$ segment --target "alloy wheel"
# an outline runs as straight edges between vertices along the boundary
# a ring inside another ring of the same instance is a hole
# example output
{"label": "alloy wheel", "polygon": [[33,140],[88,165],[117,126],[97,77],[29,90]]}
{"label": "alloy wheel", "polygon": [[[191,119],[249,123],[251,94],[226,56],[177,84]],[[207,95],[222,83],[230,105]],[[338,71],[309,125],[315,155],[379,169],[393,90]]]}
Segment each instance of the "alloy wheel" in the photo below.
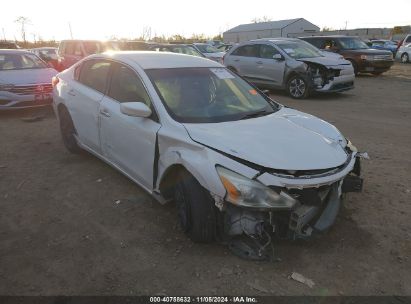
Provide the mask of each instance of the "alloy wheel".
{"label": "alloy wheel", "polygon": [[306,86],[303,80],[299,78],[294,78],[290,83],[289,89],[292,96],[298,98],[304,95],[306,88]]}

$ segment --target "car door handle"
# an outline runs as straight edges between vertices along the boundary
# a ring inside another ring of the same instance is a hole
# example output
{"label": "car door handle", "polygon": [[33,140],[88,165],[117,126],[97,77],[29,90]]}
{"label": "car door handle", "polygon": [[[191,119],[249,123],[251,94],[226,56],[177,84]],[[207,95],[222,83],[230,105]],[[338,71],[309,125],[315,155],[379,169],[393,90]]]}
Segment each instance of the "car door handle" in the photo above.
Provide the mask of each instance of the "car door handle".
{"label": "car door handle", "polygon": [[259,64],[263,64],[263,62],[262,61],[258,61],[255,63]]}
{"label": "car door handle", "polygon": [[100,112],[101,114],[107,117],[110,117],[111,116],[109,112],[105,109],[101,109]]}
{"label": "car door handle", "polygon": [[76,96],[75,91],[72,89],[68,91],[68,95],[72,96]]}
{"label": "car door handle", "polygon": [[239,59],[234,59],[233,61],[237,62],[241,61]]}

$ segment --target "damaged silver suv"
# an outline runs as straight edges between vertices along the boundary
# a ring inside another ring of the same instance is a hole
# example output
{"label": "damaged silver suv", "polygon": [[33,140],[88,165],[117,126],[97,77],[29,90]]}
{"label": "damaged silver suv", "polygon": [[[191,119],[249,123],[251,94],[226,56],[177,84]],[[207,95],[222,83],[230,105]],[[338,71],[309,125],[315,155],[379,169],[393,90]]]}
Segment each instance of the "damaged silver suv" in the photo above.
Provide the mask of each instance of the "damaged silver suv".
{"label": "damaged silver suv", "polygon": [[329,54],[322,52],[310,44],[299,39],[289,38],[271,38],[254,40],[243,43],[230,49],[224,57],[224,65],[230,69],[256,85],[263,88],[286,89],[289,95],[294,98],[299,99],[308,97],[311,92],[342,92],[353,88],[355,79],[354,70],[351,63],[339,55]]}
{"label": "damaged silver suv", "polygon": [[84,59],[53,78],[54,108],[59,121],[63,142],[70,152],[87,150],[121,172],[163,203],[175,201],[182,230],[195,242],[225,241],[240,256],[255,258],[264,258],[273,237],[286,238],[306,238],[330,228],[337,217],[343,192],[361,191],[360,164],[361,154],[334,126],[316,117],[285,107],[272,100],[240,77],[216,62],[199,57],[161,52],[129,52],[94,55]]}

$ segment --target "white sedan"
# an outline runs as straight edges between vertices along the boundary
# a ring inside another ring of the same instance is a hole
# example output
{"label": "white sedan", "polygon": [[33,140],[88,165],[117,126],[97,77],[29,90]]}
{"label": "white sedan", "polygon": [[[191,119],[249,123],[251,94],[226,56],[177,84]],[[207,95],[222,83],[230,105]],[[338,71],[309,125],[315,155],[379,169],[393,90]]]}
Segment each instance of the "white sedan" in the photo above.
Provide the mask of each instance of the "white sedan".
{"label": "white sedan", "polygon": [[121,172],[163,203],[175,201],[182,229],[193,241],[208,242],[218,239],[228,240],[232,249],[241,256],[262,259],[272,237],[306,238],[318,232],[326,231],[334,223],[340,207],[342,192],[361,191],[360,164],[361,153],[332,125],[315,117],[278,104],[220,64],[200,57],[158,52],[129,52],[91,55],[53,78],[54,108],[59,120],[63,141],[70,152],[87,150]]}

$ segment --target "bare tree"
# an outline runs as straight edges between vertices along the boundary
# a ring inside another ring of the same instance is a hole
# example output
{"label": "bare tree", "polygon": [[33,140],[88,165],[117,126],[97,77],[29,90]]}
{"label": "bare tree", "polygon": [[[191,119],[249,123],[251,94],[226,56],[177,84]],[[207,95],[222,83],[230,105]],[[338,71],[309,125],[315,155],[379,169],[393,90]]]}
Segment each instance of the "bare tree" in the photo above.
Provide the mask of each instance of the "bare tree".
{"label": "bare tree", "polygon": [[14,21],[20,25],[21,35],[22,39],[25,45],[26,43],[26,25],[30,23],[30,19],[28,17],[20,16]]}
{"label": "bare tree", "polygon": [[142,30],[141,39],[142,40],[150,40],[152,33],[151,35],[152,30],[150,26],[144,26]]}
{"label": "bare tree", "polygon": [[256,23],[267,22],[272,21],[272,18],[265,16],[264,16],[260,18],[256,17],[251,20],[251,22]]}

